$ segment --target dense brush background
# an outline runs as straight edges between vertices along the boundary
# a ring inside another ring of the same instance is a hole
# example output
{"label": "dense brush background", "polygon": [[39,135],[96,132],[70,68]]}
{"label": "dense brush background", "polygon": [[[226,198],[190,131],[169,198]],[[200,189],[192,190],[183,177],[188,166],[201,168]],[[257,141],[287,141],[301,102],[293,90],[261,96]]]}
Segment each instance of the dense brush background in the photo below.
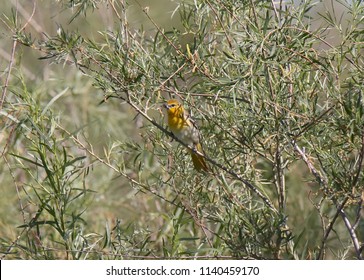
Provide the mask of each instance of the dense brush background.
{"label": "dense brush background", "polygon": [[[359,1],[281,1],[233,0],[178,1],[114,0],[5,1],[1,0],[0,31],[1,104],[0,109],[0,253],[2,259],[98,259],[171,258],[326,259],[361,259],[364,241],[363,200],[364,115],[363,84],[364,5]],[[200,174],[193,170],[191,161],[183,146],[172,140],[165,128],[165,115],[160,106],[169,98],[178,98],[192,114],[200,128],[204,147],[214,174]]]}

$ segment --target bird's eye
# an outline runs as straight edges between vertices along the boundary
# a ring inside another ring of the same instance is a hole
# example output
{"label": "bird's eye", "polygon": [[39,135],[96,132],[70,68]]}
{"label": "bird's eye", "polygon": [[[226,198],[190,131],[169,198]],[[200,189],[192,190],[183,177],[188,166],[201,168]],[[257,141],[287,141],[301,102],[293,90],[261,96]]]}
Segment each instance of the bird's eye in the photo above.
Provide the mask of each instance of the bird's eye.
{"label": "bird's eye", "polygon": [[170,107],[175,107],[176,105],[175,104],[171,104]]}

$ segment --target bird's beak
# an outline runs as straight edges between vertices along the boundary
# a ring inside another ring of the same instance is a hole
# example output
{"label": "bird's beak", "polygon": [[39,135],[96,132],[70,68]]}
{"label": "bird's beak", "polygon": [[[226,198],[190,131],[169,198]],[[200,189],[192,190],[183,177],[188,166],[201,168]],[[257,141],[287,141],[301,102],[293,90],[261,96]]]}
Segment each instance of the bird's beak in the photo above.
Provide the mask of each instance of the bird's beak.
{"label": "bird's beak", "polygon": [[164,103],[163,106],[164,108],[169,109],[169,107],[167,103]]}

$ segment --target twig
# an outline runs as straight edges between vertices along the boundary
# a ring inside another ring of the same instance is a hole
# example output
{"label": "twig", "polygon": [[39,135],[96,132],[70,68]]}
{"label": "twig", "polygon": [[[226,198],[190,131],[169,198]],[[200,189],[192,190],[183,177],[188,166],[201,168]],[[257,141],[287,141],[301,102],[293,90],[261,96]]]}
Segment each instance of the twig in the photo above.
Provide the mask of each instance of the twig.
{"label": "twig", "polygon": [[18,4],[18,0],[11,0],[12,4],[16,6],[16,10],[25,18],[28,18],[26,23],[24,25],[19,31],[21,31],[25,29],[28,24],[30,24],[38,33],[43,35],[45,37],[44,32],[42,28],[37,22],[33,21],[32,22],[35,13],[36,7],[36,1],[34,0],[33,3],[33,9],[31,14],[29,16],[29,14],[23,6],[19,3]]}
{"label": "twig", "polygon": [[20,238],[23,234],[26,230],[27,232],[27,228],[23,228],[23,230],[21,232],[16,238],[10,245],[8,248],[0,258],[0,260],[4,260],[7,255],[9,254],[12,249],[18,242]]}
{"label": "twig", "polygon": [[254,18],[255,24],[256,27],[259,28],[258,22],[258,18],[256,9],[255,8],[254,1],[252,0],[250,0],[250,5],[252,8]]}
{"label": "twig", "polygon": [[306,164],[310,171],[314,176],[320,185],[322,185],[326,190],[327,184],[327,179],[319,173],[308,158],[303,150],[299,147],[294,139],[291,142],[291,143],[296,151],[298,152],[302,159]]}
{"label": "twig", "polygon": [[283,158],[281,154],[281,148],[279,145],[275,154],[275,162],[277,174],[276,172],[275,176],[275,180],[278,185],[277,189],[278,193],[279,201],[279,208],[283,213],[286,207],[286,188],[285,183],[284,168],[284,164],[282,161]]}
{"label": "twig", "polygon": [[276,4],[274,0],[271,0],[271,2],[274,12],[276,18],[279,23],[281,20],[278,13],[276,6]]}
{"label": "twig", "polygon": [[354,229],[351,225],[351,224],[345,213],[343,209],[339,209],[341,210],[338,210],[343,219],[346,226],[348,230],[350,235],[353,242],[354,248],[358,259],[361,260],[362,260],[361,250],[359,242]]}
{"label": "twig", "polygon": [[143,11],[150,21],[153,24],[163,37],[168,43],[169,45],[175,49],[175,51],[187,61],[191,63],[193,67],[199,71],[202,74],[208,78],[212,81],[218,84],[219,84],[219,81],[213,77],[206,71],[203,69],[202,69],[200,65],[196,65],[193,59],[190,58],[185,54],[168,38],[163,31],[158,25],[151,17],[148,12],[148,10],[147,8],[143,8],[141,4],[136,0],[135,0],[137,4],[141,7]]}
{"label": "twig", "polygon": [[342,210],[348,200],[347,197],[337,210],[335,215],[334,217],[329,224],[329,226],[324,230],[324,234],[323,239],[322,239],[320,248],[319,253],[317,257],[318,260],[322,259],[324,254],[326,243],[327,240],[340,213],[340,210]]}
{"label": "twig", "polygon": [[10,60],[7,74],[4,86],[3,85],[3,90],[0,102],[0,111],[2,108],[6,98],[7,90],[9,84],[11,72],[15,58],[15,52],[17,44],[17,40],[15,39],[14,38],[12,48]]}
{"label": "twig", "polygon": [[[343,209],[345,205],[349,198],[345,198],[343,202],[339,205],[335,198],[331,198],[332,202],[333,202],[337,209],[336,216],[340,214],[342,218],[352,240],[356,255],[358,259],[362,259],[361,251],[358,239],[355,232],[355,228],[351,226],[351,224],[345,213]],[[322,176],[308,159],[304,152],[297,144],[295,140],[292,140],[291,142],[295,150],[299,153],[301,157],[308,167],[310,171],[315,177],[319,184],[323,186],[326,191],[327,189],[327,179]],[[325,243],[331,230],[334,223],[337,217],[333,221],[330,225],[324,236],[323,244]]]}
{"label": "twig", "polygon": [[[8,167],[11,176],[15,185],[17,195],[19,204],[19,206],[24,224],[26,224],[26,220],[25,216],[24,207],[21,200],[19,191],[19,187],[16,181],[14,174],[6,157],[5,155],[4,157],[3,157]],[[6,251],[0,258],[2,260],[7,256],[15,245],[16,245],[20,238],[26,230],[26,228],[24,228],[16,238],[10,245]]]}
{"label": "twig", "polygon": [[25,212],[24,211],[25,208],[22,203],[19,191],[20,188],[17,182],[14,174],[8,161],[6,156],[3,157],[7,165],[10,172],[10,174],[14,183],[16,191],[19,204],[19,206],[22,217],[24,224],[26,224]]}
{"label": "twig", "polygon": [[[24,73],[25,77],[26,77],[30,80],[34,80],[38,77],[33,72],[24,65],[22,65],[22,73]],[[0,49],[0,57],[9,62],[10,62],[11,58],[11,55],[4,50],[2,49]]]}
{"label": "twig", "polygon": [[[9,86],[10,78],[11,73],[15,59],[15,54],[17,43],[18,42],[16,38],[14,38],[11,52],[8,70],[4,86],[3,85],[3,90],[2,95],[0,101],[0,110],[1,110],[5,101],[8,87]],[[36,2],[34,2],[33,5],[33,9],[32,13],[29,17],[27,21],[19,31],[20,32],[25,29],[33,17],[35,12]],[[18,1],[16,1],[16,13],[15,17],[17,17],[18,7]]]}
{"label": "twig", "polygon": [[360,199],[359,200],[357,209],[356,214],[356,219],[353,225],[353,229],[355,230],[358,226],[360,222],[361,218],[361,212],[363,208],[364,192],[363,190],[363,192]]}
{"label": "twig", "polygon": [[207,231],[212,232],[213,234],[215,233],[211,230],[203,223],[202,218],[199,218],[196,209],[191,208],[182,201],[182,203],[184,206],[184,207],[186,210],[190,215],[198,226],[202,229],[203,232],[210,247],[213,248],[213,245],[208,235]]}
{"label": "twig", "polygon": [[228,43],[230,48],[232,48],[232,43],[230,38],[228,34],[227,33],[226,29],[223,24],[216,10],[212,5],[210,2],[211,1],[206,0],[207,3],[215,15],[220,24],[221,28],[222,28]]}
{"label": "twig", "polygon": [[359,159],[357,163],[358,168],[352,184],[354,187],[358,183],[359,177],[362,171],[363,166],[364,150],[364,125],[362,129],[361,142],[361,148],[359,154]]}

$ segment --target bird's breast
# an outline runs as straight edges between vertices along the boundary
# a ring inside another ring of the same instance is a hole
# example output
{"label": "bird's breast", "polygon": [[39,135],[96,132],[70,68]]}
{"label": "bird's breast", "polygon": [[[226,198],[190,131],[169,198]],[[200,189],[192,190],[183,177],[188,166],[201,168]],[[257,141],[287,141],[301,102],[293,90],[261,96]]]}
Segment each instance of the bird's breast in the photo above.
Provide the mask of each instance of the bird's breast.
{"label": "bird's breast", "polygon": [[198,142],[198,133],[192,123],[181,118],[169,118],[168,124],[170,129],[174,135],[184,143],[192,146]]}

